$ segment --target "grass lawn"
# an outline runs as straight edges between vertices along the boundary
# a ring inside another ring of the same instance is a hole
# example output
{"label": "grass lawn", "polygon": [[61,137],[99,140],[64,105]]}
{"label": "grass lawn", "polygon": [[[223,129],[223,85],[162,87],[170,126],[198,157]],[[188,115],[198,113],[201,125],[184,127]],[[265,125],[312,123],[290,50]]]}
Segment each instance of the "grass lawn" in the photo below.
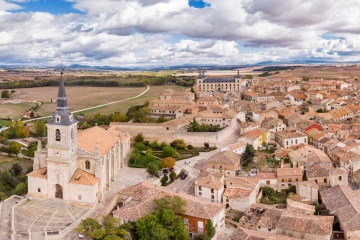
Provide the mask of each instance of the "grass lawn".
{"label": "grass lawn", "polygon": [[[146,168],[147,163],[146,156],[142,154],[138,159],[135,160],[137,161],[130,161],[130,159],[128,165],[129,167],[140,168]],[[159,169],[161,169],[163,168],[162,162],[160,160],[156,160],[157,165],[158,163]]]}
{"label": "grass lawn", "polygon": [[13,120],[17,120],[21,118],[31,107],[35,106],[35,103],[25,103],[15,104],[7,103],[5,104],[1,104],[0,107],[0,115],[2,119],[6,119],[9,118]]}
{"label": "grass lawn", "polygon": [[13,164],[17,162],[20,164],[23,169],[23,172],[26,172],[29,167],[33,165],[33,161],[31,160],[27,160],[22,158],[14,157],[9,157],[4,155],[0,155],[0,170],[9,169],[10,169]]}
{"label": "grass lawn", "polygon": [[11,122],[12,121],[0,119],[0,126],[8,126]]}
{"label": "grass lawn", "polygon": [[275,204],[286,204],[286,200],[288,195],[287,195],[285,191],[278,191],[280,192],[275,192],[275,194],[271,196],[264,196],[260,199],[260,203],[272,205]]}

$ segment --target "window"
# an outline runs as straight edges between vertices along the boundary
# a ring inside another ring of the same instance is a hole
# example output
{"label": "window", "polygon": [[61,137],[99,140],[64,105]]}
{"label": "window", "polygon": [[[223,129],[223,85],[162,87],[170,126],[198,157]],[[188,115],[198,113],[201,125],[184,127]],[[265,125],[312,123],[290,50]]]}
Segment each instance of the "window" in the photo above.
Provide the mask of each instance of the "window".
{"label": "window", "polygon": [[211,199],[214,199],[214,195],[211,195]]}
{"label": "window", "polygon": [[203,233],[203,222],[199,221],[198,222],[198,233],[201,234]]}
{"label": "window", "polygon": [[342,181],[342,176],[339,176],[338,180],[339,178],[339,181]]}
{"label": "window", "polygon": [[185,225],[189,225],[189,219],[185,218],[184,217],[183,221]]}
{"label": "window", "polygon": [[202,187],[200,186],[198,187],[199,191],[202,191]]}
{"label": "window", "polygon": [[199,192],[198,195],[201,196],[202,194],[202,192]]}
{"label": "window", "polygon": [[301,235],[301,239],[304,239],[304,233],[302,231]]}
{"label": "window", "polygon": [[90,169],[90,161],[86,161],[85,164],[86,169]]}
{"label": "window", "polygon": [[316,185],[318,182],[316,178],[315,181]]}
{"label": "window", "polygon": [[298,181],[298,178],[296,178],[296,181]]}
{"label": "window", "polygon": [[215,165],[212,165],[213,170],[215,167]]}
{"label": "window", "polygon": [[41,189],[39,187],[38,190],[39,194],[41,191]]}
{"label": "window", "polygon": [[271,230],[272,229],[268,228],[268,231],[271,232]]}
{"label": "window", "polygon": [[286,234],[286,230],[283,229],[282,232],[282,234]]}
{"label": "window", "polygon": [[211,193],[214,193],[214,189],[211,189]]}
{"label": "window", "polygon": [[78,195],[78,200],[81,200],[81,195]]}
{"label": "window", "polygon": [[325,177],[324,179],[324,183],[327,183],[327,179]]}
{"label": "window", "polygon": [[169,130],[169,127],[166,127],[166,130]]}
{"label": "window", "polygon": [[56,133],[55,131],[56,135],[55,133],[56,137],[56,141],[61,141],[61,134],[59,129],[56,129]]}
{"label": "window", "polygon": [[266,185],[270,185],[270,180],[266,180]]}

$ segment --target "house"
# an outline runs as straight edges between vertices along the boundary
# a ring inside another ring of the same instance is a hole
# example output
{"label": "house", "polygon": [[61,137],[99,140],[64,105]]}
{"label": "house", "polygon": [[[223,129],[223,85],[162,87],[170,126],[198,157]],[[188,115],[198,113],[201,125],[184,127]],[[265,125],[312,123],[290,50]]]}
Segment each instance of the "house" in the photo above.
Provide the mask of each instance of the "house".
{"label": "house", "polygon": [[225,180],[226,187],[223,196],[223,204],[232,209],[244,212],[253,204],[255,203],[259,192],[259,179],[252,177],[227,177]]}
{"label": "house", "polygon": [[220,152],[215,154],[209,159],[207,161],[207,171],[221,173],[225,175],[223,176],[235,176],[238,170],[240,170],[240,156],[237,154],[231,151],[223,151],[225,152]]}
{"label": "house", "polygon": [[258,129],[254,130],[252,130],[248,132],[244,133],[244,134],[239,140],[247,143],[253,146],[255,150],[260,150],[258,149],[262,146],[263,140],[263,132]]}
{"label": "house", "polygon": [[178,215],[182,218],[185,225],[188,230],[191,238],[192,237],[198,234],[206,233],[206,226],[208,221],[212,221],[216,231],[215,238],[225,230],[225,207],[220,204],[211,202],[194,196],[179,192],[147,182],[143,182],[124,189],[118,192],[118,197],[119,201],[118,208],[112,212],[113,217],[119,220],[120,225],[121,225],[130,221],[134,222],[155,210],[156,204],[152,201],[155,199],[159,199],[165,196],[177,196],[186,202],[184,213]]}
{"label": "house", "polygon": [[298,131],[294,129],[291,128],[283,131],[275,132],[275,140],[281,147],[288,148],[295,145],[302,144],[300,143],[308,144],[308,136],[305,134]]}
{"label": "house", "polygon": [[318,195],[319,187],[315,182],[311,181],[305,181],[301,182],[297,182],[295,183],[296,189],[296,194],[302,198],[304,202],[318,202]]}
{"label": "house", "polygon": [[238,154],[240,155],[245,152],[245,150],[247,143],[242,141],[237,141],[239,142],[234,143],[222,148],[221,151],[228,151],[228,150]]}
{"label": "house", "polygon": [[298,167],[290,168],[284,168],[282,164],[281,168],[278,168],[277,171],[277,184],[279,188],[287,188],[295,184],[296,182],[303,181],[303,173],[302,169]]}
{"label": "house", "polygon": [[347,171],[348,171],[349,176],[352,177],[352,174],[360,169],[360,153],[352,151],[349,151],[339,156],[339,163],[341,167]]}
{"label": "house", "polygon": [[320,193],[322,201],[326,206],[330,213],[335,215],[340,223],[340,227],[344,233],[344,239],[359,239],[360,233],[360,204],[359,200],[360,196],[360,190],[353,190],[348,186],[339,185],[334,187],[321,189]]}
{"label": "house", "polygon": [[222,203],[222,197],[224,189],[224,175],[221,173],[216,173],[205,171],[201,171],[196,181],[195,182],[195,196],[212,202],[218,203]]}
{"label": "house", "polygon": [[260,182],[259,180],[260,187],[269,186],[273,187],[273,188],[277,186],[277,179],[276,172],[261,172],[261,171],[257,173],[256,177],[259,178]]}
{"label": "house", "polygon": [[331,164],[323,162],[319,162],[314,164],[307,167],[305,173],[306,171],[306,176],[308,181],[312,181],[316,183],[317,185],[322,186],[333,186],[331,187],[338,185],[348,185],[348,175],[346,171],[344,169],[340,168],[334,168]]}
{"label": "house", "polygon": [[288,154],[290,160],[293,164],[294,167],[299,167],[304,168],[304,166],[319,162],[324,162],[330,164],[332,163],[329,157],[322,151],[314,147],[309,145],[306,145]]}

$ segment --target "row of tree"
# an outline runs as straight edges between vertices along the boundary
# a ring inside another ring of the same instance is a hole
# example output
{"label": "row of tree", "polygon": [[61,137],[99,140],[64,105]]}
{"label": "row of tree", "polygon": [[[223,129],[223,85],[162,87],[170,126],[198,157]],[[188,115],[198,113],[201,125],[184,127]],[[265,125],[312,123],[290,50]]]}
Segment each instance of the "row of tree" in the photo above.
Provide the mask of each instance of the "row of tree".
{"label": "row of tree", "polygon": [[221,128],[216,125],[200,124],[197,122],[195,118],[194,118],[192,122],[188,125],[187,132],[217,132],[221,130],[223,129]]}

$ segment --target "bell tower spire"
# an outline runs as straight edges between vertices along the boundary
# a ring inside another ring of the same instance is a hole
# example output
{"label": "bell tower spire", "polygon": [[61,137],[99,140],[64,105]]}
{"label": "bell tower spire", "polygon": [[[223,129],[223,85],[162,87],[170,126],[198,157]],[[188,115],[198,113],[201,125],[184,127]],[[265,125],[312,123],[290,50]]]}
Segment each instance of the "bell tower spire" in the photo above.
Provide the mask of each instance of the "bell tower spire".
{"label": "bell tower spire", "polygon": [[64,71],[64,70],[61,65],[61,73],[60,71],[61,76],[60,83],[58,91],[57,102],[57,110],[66,110],[67,108],[67,100],[64,81],[63,77]]}

